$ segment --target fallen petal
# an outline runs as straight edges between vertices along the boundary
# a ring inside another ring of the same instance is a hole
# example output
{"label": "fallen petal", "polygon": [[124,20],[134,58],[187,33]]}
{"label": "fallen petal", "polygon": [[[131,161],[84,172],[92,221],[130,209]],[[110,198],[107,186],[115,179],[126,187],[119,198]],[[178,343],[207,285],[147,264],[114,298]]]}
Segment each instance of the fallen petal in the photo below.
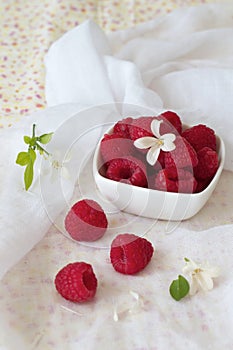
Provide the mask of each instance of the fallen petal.
{"label": "fallen petal", "polygon": [[200,272],[199,273],[197,278],[198,280],[199,286],[200,286],[202,290],[207,291],[213,289],[213,281],[209,274],[207,272],[203,271],[202,271]]}
{"label": "fallen petal", "polygon": [[198,284],[196,280],[196,278],[192,278],[191,281],[190,286],[189,293],[191,296],[195,294],[196,294],[196,293],[198,289]]}

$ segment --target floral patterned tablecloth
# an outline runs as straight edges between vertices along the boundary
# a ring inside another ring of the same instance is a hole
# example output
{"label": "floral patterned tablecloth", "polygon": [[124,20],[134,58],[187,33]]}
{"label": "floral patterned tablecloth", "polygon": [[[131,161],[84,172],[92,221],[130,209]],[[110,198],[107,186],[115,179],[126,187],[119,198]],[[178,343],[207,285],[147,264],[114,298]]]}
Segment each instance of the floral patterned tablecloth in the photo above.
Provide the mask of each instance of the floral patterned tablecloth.
{"label": "floral patterned tablecloth", "polygon": [[179,7],[195,5],[203,3],[214,2],[210,0],[156,0],[134,0],[115,1],[111,0],[92,1],[80,0],[56,0],[52,1],[48,0],[39,1],[19,0],[12,0],[6,1],[2,0],[0,3],[0,21],[1,25],[0,38],[0,123],[7,125],[32,112],[46,107],[46,103],[44,93],[44,76],[45,74],[43,62],[44,56],[50,45],[54,41],[67,31],[81,23],[88,18],[92,19],[107,31],[122,29],[130,27],[141,22],[147,21]]}
{"label": "floral patterned tablecloth", "polygon": [[[51,43],[67,31],[81,23],[88,18],[91,18],[107,31],[127,28],[162,15],[179,7],[195,5],[215,1],[207,0],[147,0],[102,1],[70,0],[45,0],[41,1],[31,0],[0,0],[0,7],[0,126],[6,128],[34,112],[46,108],[44,88],[44,81],[45,73],[43,59]],[[63,236],[52,226],[45,238],[18,264],[4,277],[0,284],[0,309],[5,318],[5,328],[8,332],[0,341],[0,349],[20,349],[19,342],[16,346],[10,344],[10,335],[13,331],[29,349],[57,350],[62,349],[106,349],[113,348],[136,350],[132,341],[122,345],[116,337],[120,333],[120,322],[115,323],[116,335],[111,338],[108,333],[112,322],[114,323],[112,310],[107,314],[103,314],[99,319],[102,324],[93,329],[93,319],[97,319],[104,305],[99,301],[95,306],[83,309],[71,307],[58,299],[53,287],[53,277],[59,268],[70,261],[78,259],[89,260],[96,265],[99,278],[103,276],[103,262],[99,259],[109,259],[102,253],[98,255],[94,249],[91,254],[88,248],[77,245]],[[232,173],[225,171],[216,192],[198,218],[194,218],[184,225],[194,230],[199,231],[221,224],[233,223],[233,217],[231,213],[233,193],[232,185]],[[107,289],[110,296],[115,284],[107,278],[100,286],[100,295]],[[201,320],[200,327],[200,332],[212,334],[205,322],[205,316],[202,310],[197,308]],[[145,279],[141,276],[133,286],[138,292],[143,293],[142,285]],[[149,337],[148,329],[144,329],[144,315],[139,316],[141,330]],[[152,342],[151,347],[136,347],[142,350],[163,349]],[[159,272],[169,261],[163,256],[158,255],[157,259],[158,265],[161,257],[165,265],[159,268]],[[180,323],[178,312],[172,315],[173,319]],[[130,288],[131,280],[125,280],[123,285]],[[151,296],[147,295],[145,301],[145,308],[150,307],[147,303]],[[215,215],[219,209],[225,215],[221,217]],[[106,270],[110,270],[110,261],[106,261]],[[83,339],[90,338],[89,348]],[[116,285],[120,285],[120,277],[116,276]],[[169,337],[170,333],[164,329],[164,337]],[[164,238],[160,235],[159,241],[161,246]],[[113,347],[114,341],[119,347]],[[164,311],[164,318],[169,312]],[[216,202],[216,198],[221,200]],[[101,328],[103,333],[99,333]]]}

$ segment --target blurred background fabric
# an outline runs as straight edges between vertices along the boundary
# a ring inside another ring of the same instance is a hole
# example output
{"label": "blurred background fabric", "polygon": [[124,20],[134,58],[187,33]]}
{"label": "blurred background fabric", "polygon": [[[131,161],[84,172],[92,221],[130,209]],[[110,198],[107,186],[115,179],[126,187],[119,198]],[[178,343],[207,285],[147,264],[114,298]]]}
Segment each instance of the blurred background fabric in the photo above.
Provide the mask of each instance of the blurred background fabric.
{"label": "blurred background fabric", "polygon": [[45,76],[44,63],[44,57],[50,45],[67,31],[78,25],[87,19],[92,19],[106,32],[127,28],[163,15],[177,8],[198,5],[204,3],[214,3],[214,0],[117,0],[91,0],[45,0],[41,1],[33,0],[0,0],[0,7],[0,126],[9,126],[14,122],[31,113],[45,108],[44,80]]}

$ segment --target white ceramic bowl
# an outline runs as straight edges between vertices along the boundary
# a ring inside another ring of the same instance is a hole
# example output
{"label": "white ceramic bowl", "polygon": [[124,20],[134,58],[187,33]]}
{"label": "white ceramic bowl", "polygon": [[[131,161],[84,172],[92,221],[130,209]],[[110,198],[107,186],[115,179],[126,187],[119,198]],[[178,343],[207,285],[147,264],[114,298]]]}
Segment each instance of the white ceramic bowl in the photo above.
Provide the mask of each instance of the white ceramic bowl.
{"label": "white ceramic bowl", "polygon": [[[219,159],[219,167],[214,177],[210,183],[202,192],[190,194],[182,193],[177,193],[161,191],[134,186],[120,182],[114,181],[104,177],[101,173],[101,169],[100,142],[95,151],[93,162],[93,173],[96,184],[101,194],[120,210],[132,214],[154,219],[169,220],[180,221],[188,219],[197,214],[209,199],[217,184],[223,168],[225,157],[225,147],[222,139],[217,136],[217,148]],[[111,134],[111,129],[107,132]]]}

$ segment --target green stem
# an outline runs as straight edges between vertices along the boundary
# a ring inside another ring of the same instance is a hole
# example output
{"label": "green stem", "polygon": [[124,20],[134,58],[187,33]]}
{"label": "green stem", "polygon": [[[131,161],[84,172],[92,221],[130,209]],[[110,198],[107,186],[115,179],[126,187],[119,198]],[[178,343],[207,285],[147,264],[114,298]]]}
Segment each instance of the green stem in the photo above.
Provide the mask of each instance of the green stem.
{"label": "green stem", "polygon": [[36,144],[37,148],[45,153],[49,156],[51,154],[48,152],[36,142]]}
{"label": "green stem", "polygon": [[36,124],[33,124],[33,127],[32,138],[36,137],[35,136],[35,130]]}

